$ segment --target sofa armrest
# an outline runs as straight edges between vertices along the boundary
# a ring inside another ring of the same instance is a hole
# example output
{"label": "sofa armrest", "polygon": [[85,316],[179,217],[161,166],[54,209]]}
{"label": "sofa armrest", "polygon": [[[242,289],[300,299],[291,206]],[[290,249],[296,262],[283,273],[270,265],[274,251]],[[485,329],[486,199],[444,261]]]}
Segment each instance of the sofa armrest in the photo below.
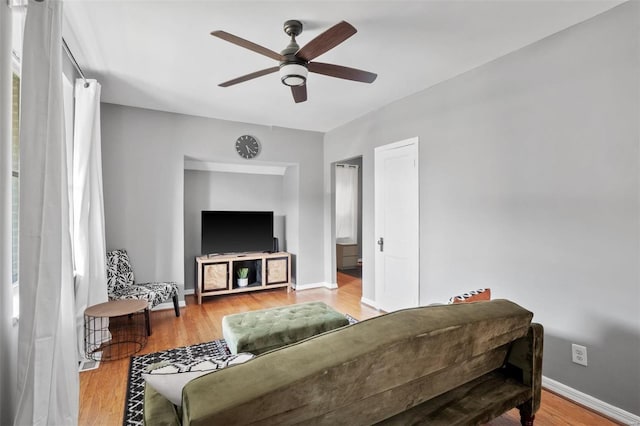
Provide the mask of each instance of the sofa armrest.
{"label": "sofa armrest", "polygon": [[506,364],[506,369],[512,377],[524,384],[531,387],[532,393],[532,398],[519,407],[521,414],[527,414],[532,417],[540,407],[541,393],[543,342],[544,330],[542,324],[532,323],[529,328],[527,336],[514,341],[511,347]]}
{"label": "sofa armrest", "polygon": [[154,426],[179,426],[181,423],[177,407],[162,395],[158,393],[155,389],[147,384],[145,384],[144,397],[144,413],[143,417],[145,425]]}

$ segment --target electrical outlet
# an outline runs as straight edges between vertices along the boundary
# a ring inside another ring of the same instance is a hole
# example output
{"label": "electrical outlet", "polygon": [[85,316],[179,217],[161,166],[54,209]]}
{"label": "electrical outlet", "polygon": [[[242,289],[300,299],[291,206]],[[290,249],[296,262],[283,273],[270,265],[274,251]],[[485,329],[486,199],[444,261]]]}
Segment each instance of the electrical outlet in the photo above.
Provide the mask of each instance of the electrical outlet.
{"label": "electrical outlet", "polygon": [[575,344],[572,344],[572,361],[575,363],[585,366],[587,366],[587,348],[584,346],[579,345]]}

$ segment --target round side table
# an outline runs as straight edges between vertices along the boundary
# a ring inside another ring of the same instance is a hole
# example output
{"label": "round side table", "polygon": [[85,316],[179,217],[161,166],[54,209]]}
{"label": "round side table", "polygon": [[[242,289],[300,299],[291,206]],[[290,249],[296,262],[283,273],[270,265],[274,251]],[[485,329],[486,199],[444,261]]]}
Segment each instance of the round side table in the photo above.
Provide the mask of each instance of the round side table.
{"label": "round side table", "polygon": [[146,344],[149,332],[149,319],[148,302],[144,300],[114,300],[88,307],[84,312],[85,342],[85,353],[87,358],[99,361],[107,361],[119,359],[133,355],[142,349]]}

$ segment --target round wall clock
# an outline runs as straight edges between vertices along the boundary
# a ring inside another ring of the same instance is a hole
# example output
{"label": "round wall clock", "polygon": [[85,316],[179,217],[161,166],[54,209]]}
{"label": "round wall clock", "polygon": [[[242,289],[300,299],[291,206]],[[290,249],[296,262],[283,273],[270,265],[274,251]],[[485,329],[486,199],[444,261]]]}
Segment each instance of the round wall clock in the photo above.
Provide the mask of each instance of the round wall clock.
{"label": "round wall clock", "polygon": [[246,159],[251,159],[255,157],[259,154],[260,150],[260,144],[258,140],[254,137],[249,135],[242,135],[236,140],[235,144],[235,148],[238,154],[242,157]]}

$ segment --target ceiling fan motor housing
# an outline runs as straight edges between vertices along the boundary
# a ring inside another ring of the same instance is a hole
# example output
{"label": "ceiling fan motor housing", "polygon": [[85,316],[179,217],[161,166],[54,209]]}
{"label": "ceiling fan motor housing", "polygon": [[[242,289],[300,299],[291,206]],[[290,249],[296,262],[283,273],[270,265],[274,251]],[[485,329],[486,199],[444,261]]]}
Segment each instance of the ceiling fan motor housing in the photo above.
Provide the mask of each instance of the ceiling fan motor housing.
{"label": "ceiling fan motor housing", "polygon": [[280,62],[280,72],[281,82],[288,86],[300,86],[305,84],[308,71],[307,66],[307,62],[294,55],[301,49],[294,38],[302,32],[303,26],[301,22],[297,20],[289,20],[284,23],[284,32],[292,38],[288,46],[280,53],[287,59]]}

